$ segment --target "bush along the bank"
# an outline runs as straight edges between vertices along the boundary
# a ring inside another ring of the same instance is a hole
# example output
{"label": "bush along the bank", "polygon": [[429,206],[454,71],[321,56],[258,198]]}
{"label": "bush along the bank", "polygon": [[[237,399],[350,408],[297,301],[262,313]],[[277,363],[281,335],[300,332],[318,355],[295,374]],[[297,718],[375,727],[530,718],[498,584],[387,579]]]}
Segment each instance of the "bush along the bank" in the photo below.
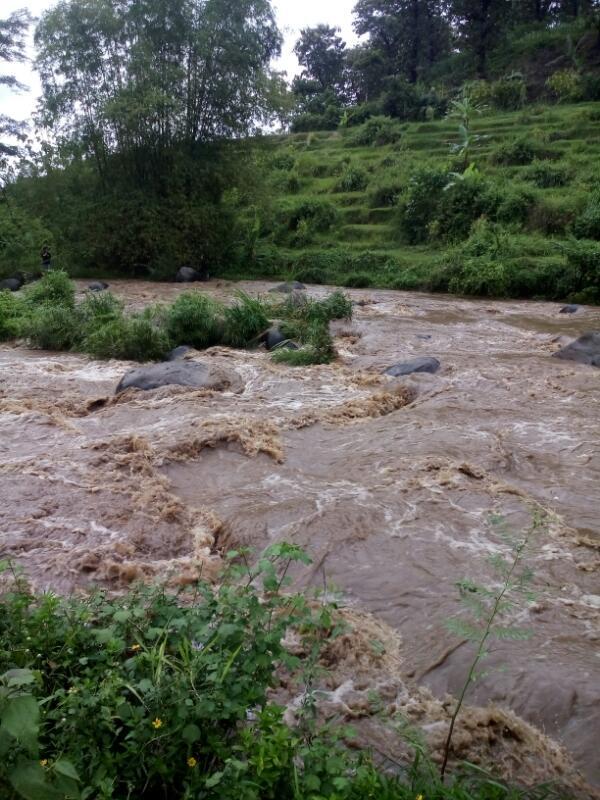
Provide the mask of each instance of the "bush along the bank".
{"label": "bush along the bank", "polygon": [[219,344],[239,348],[253,346],[276,318],[301,347],[298,351],[280,351],[273,357],[278,361],[300,365],[326,363],[336,357],[329,329],[329,321],[352,316],[352,304],[340,291],[319,302],[300,297],[281,303],[268,303],[239,291],[232,305],[226,306],[198,292],[184,292],[169,306],[152,306],[139,313],[125,313],[123,306],[110,292],[90,293],[76,305],[74,285],[64,272],[54,271],[28,287],[18,296],[6,291],[0,293],[0,341],[21,337],[33,346],[44,349],[82,352],[99,359],[113,358],[140,361],[162,360],[173,347],[186,344],[201,350]]}
{"label": "bush along the bank", "polygon": [[[315,679],[324,668],[318,663],[322,646],[346,629],[333,606],[286,593],[286,575],[293,562],[310,563],[310,559],[296,546],[281,543],[268,548],[251,568],[246,553],[231,552],[218,588],[201,581],[173,596],[158,587],[140,587],[116,599],[99,592],[87,597],[60,598],[49,593],[35,595],[11,563],[0,562],[3,591],[0,597],[0,788],[2,800],[157,800],[163,798],[182,800],[354,800],[416,800],[518,800],[566,797],[550,787],[522,790],[487,776],[482,769],[449,775],[443,783],[421,744],[414,743],[415,758],[387,773],[376,767],[366,751],[348,750],[343,743],[351,731],[318,724]],[[278,670],[289,676],[306,697],[293,728],[284,723],[284,708],[269,699],[269,690],[278,684]],[[290,640],[295,643],[293,654],[285,645]]]}
{"label": "bush along the bank", "polygon": [[442,169],[425,168],[418,171],[411,178],[398,210],[399,231],[402,238],[412,245],[437,240],[453,242],[466,239],[469,235],[473,224],[483,216],[494,221],[520,226],[527,220],[529,211],[534,201],[532,192],[503,184],[487,178],[475,169],[459,174],[450,173]]}

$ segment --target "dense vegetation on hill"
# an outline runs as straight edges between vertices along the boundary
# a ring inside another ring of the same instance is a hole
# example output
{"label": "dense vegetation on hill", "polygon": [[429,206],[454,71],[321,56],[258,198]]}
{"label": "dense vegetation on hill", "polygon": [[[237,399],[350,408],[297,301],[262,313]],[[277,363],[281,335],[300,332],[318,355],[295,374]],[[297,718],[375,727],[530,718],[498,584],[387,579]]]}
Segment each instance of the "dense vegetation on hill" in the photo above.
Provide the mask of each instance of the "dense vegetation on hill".
{"label": "dense vegetation on hill", "polygon": [[[45,13],[36,28],[37,66],[44,84],[37,124],[41,148],[2,145],[0,219],[0,275],[37,272],[41,245],[48,242],[56,264],[72,273],[172,279],[180,265],[190,265],[211,275],[292,276],[305,280],[503,296],[566,298],[598,302],[600,232],[596,133],[600,120],[600,4],[595,0],[368,0],[356,2],[354,22],[362,43],[351,49],[327,25],[303,30],[295,48],[303,69],[290,87],[269,67],[281,44],[269,0],[197,0],[193,2],[118,6],[112,1],[68,0]],[[22,57],[26,16],[5,20],[0,62]],[[277,117],[293,132],[289,136],[255,135],[266,122]],[[3,117],[0,135],[19,132]]]}
{"label": "dense vegetation on hill", "polygon": [[438,121],[403,123],[377,116],[358,127],[278,138],[275,153],[269,160],[267,200],[259,210],[260,232],[255,246],[254,265],[244,274],[285,275],[309,282],[429,290],[493,296],[567,298],[590,302],[600,301],[600,167],[600,104],[532,106],[519,111],[472,113],[467,133],[461,130],[464,101],[453,117]]}

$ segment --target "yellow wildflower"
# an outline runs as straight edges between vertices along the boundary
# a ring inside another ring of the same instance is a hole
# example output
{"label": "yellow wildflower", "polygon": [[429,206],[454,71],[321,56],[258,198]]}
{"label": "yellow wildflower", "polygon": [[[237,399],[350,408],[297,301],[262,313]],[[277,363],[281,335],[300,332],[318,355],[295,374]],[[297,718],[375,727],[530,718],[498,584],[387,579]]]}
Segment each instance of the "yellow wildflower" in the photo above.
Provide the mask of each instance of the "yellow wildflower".
{"label": "yellow wildflower", "polygon": [[43,759],[42,761],[41,759],[39,763],[41,767],[46,767],[48,763],[48,761],[47,759]]}
{"label": "yellow wildflower", "polygon": [[153,720],[152,725],[157,730],[162,727],[163,723],[163,721],[159,718],[157,718]]}
{"label": "yellow wildflower", "polygon": [[197,760],[192,756],[187,759],[187,764],[189,768],[195,768],[197,764]]}
{"label": "yellow wildflower", "polygon": [[139,644],[135,644],[130,647],[131,651],[137,651],[141,649],[141,645]]}

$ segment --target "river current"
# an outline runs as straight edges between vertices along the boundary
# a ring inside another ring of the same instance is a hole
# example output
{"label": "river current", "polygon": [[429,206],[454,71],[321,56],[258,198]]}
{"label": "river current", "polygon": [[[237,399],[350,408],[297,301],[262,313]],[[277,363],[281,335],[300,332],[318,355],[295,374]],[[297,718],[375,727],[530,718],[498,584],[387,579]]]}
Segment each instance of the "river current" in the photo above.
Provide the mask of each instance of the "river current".
{"label": "river current", "polygon": [[[244,545],[258,550],[281,539],[302,544],[314,561],[294,574],[295,587],[333,586],[348,608],[369,612],[400,636],[404,677],[439,697],[459,691],[473,653],[472,645],[446,629],[445,620],[463,612],[457,582],[466,577],[493,588],[499,582],[489,556],[509,553],[511,544],[536,516],[542,520],[527,553],[535,599],[513,608],[513,624],[530,632],[524,641],[495,641],[468,701],[483,706],[491,701],[508,708],[566,747],[588,780],[600,784],[598,737],[600,730],[600,370],[552,358],[554,351],[586,331],[600,330],[600,309],[587,308],[565,316],[554,303],[476,300],[375,290],[348,290],[356,304],[353,320],[333,323],[339,359],[330,365],[298,369],[272,363],[269,353],[215,348],[191,357],[236,371],[243,383],[242,392],[213,392],[173,387],[114,396],[115,385],[132,363],[93,361],[81,355],[47,353],[10,345],[0,347],[0,556],[17,559],[36,586],[66,592],[97,583],[119,591],[138,578],[160,578],[175,585],[218,573],[221,551]],[[186,287],[116,280],[110,288],[132,308],[171,300]],[[381,374],[386,367],[416,356],[434,356],[442,362],[440,372],[394,379]],[[273,284],[212,282],[196,289],[227,300],[239,287],[252,294],[265,293]],[[328,287],[309,287],[310,296],[325,296]]]}

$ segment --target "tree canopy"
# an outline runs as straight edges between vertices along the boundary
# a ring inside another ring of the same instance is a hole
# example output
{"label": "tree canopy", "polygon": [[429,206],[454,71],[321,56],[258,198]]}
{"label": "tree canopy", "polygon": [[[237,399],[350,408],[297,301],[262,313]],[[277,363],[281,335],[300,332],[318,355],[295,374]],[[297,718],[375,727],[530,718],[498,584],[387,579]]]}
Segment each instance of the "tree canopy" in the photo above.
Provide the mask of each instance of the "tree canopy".
{"label": "tree canopy", "polygon": [[43,84],[42,121],[58,135],[79,143],[94,156],[101,171],[109,153],[127,153],[139,148],[156,157],[173,147],[184,144],[190,147],[224,136],[233,137],[247,134],[268,116],[270,60],[280,52],[281,39],[269,0],[63,0],[44,15],[36,31],[37,63]]}
{"label": "tree canopy", "polygon": [[[0,20],[0,64],[24,61],[26,57],[25,46],[25,38],[31,20],[25,9],[15,12],[8,17]],[[0,114],[0,181],[6,171],[9,159],[18,154],[19,149],[16,142],[24,138],[24,125],[5,114]],[[16,90],[25,88],[19,82],[14,75],[0,72],[0,85]]]}

